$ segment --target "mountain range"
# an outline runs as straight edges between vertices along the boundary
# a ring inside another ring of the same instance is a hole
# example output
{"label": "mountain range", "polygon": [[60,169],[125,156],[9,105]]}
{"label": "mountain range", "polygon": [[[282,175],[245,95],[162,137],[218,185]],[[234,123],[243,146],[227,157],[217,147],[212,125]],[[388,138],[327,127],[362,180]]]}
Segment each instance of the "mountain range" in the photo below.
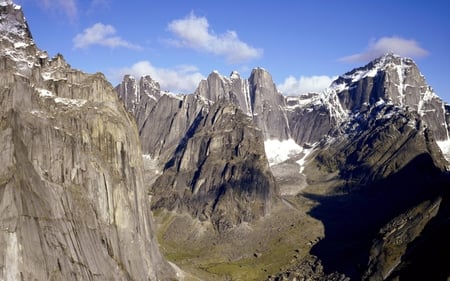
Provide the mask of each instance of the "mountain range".
{"label": "mountain range", "polygon": [[128,75],[114,88],[101,73],[89,74],[73,69],[60,54],[52,58],[35,45],[21,8],[9,0],[0,2],[0,103],[0,280],[412,280],[446,280],[450,277],[448,237],[450,233],[449,212],[450,107],[429,86],[413,60],[390,53],[340,76],[323,92],[287,97],[279,93],[269,72],[262,68],[255,68],[247,80],[234,71],[227,77],[215,71],[202,81],[194,93],[183,96],[164,91],[149,75],[137,78]]}

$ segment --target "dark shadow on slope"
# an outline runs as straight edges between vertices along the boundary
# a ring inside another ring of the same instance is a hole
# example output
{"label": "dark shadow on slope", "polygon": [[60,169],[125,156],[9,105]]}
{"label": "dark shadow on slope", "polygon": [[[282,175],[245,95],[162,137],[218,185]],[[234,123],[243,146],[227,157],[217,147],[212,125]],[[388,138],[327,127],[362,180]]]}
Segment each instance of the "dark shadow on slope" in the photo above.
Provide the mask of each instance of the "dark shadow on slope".
{"label": "dark shadow on slope", "polygon": [[448,185],[442,200],[438,214],[432,219],[418,238],[409,245],[406,253],[402,258],[401,265],[395,271],[390,274],[386,280],[398,280],[402,281],[411,280],[423,280],[446,281],[450,276],[450,189],[450,185]]}
{"label": "dark shadow on slope", "polygon": [[345,274],[353,280],[360,280],[367,264],[371,243],[376,236],[380,228],[395,217],[421,202],[439,196],[445,186],[445,178],[443,172],[434,166],[433,160],[429,154],[421,154],[414,159],[400,171],[389,177],[366,186],[341,187],[337,190],[353,190],[345,194],[322,196],[307,193],[305,196],[318,202],[317,206],[310,211],[311,216],[323,222],[325,229],[325,237],[312,248],[311,253],[321,259],[326,272],[332,272],[337,271]]}
{"label": "dark shadow on slope", "polygon": [[201,110],[192,123],[189,127],[184,137],[181,139],[176,148],[171,159],[165,164],[164,169],[165,170],[170,168],[175,165],[177,158],[181,157],[184,150],[190,138],[192,138],[199,127],[201,123],[204,119],[205,117],[202,111]]}

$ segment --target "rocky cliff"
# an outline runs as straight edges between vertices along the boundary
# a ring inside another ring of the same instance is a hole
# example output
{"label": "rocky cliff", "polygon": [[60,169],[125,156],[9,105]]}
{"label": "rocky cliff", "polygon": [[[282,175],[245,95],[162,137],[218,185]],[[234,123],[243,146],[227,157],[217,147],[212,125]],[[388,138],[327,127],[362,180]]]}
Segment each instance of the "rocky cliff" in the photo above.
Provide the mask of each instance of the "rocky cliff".
{"label": "rocky cliff", "polygon": [[155,238],[148,198],[143,182],[142,159],[138,133],[133,119],[125,110],[111,86],[102,74],[89,75],[71,68],[60,55],[50,59],[47,54],[36,47],[32,39],[20,7],[9,1],[0,1],[0,8],[0,77],[0,206],[0,280],[158,280],[172,275],[171,271],[159,252]]}
{"label": "rocky cliff", "polygon": [[276,185],[263,150],[263,134],[253,123],[250,118],[233,105],[223,101],[217,101],[210,109],[199,114],[178,146],[172,158],[165,165],[163,173],[152,187],[152,191],[155,195],[154,208],[164,207],[170,210],[184,210],[202,221],[209,219],[219,232],[225,230],[244,222],[250,222],[269,213],[271,205],[277,194]]}
{"label": "rocky cliff", "polygon": [[[448,164],[437,142],[448,140],[448,126],[445,118],[445,105],[426,83],[416,66],[411,60],[388,54],[361,68],[356,69],[341,76],[325,92],[297,98],[288,98],[288,110],[291,128],[296,128],[301,120],[313,125],[316,119],[325,127],[326,134],[313,138],[307,126],[292,135],[299,141],[316,142],[305,172],[309,182],[308,196],[321,204],[310,211],[311,215],[325,223],[325,237],[311,249],[311,253],[319,258],[327,274],[318,276],[316,280],[342,280],[334,272],[344,273],[351,280],[382,280],[407,276],[412,268],[407,265],[410,254],[417,260],[417,253],[414,247],[435,236],[426,230],[436,228],[445,232],[448,225],[443,217],[448,216],[447,202],[449,181],[447,169]],[[301,276],[309,267],[304,264],[279,276]],[[427,263],[420,267],[430,266],[436,270],[433,276],[447,279],[448,273],[441,267]]]}
{"label": "rocky cliff", "polygon": [[432,131],[437,140],[446,140],[449,138],[448,131],[448,126],[445,120],[445,104],[434,92],[432,88],[427,84],[424,77],[420,72],[417,66],[411,59],[403,58],[393,54],[388,53],[363,67],[355,69],[341,76],[335,81],[331,87],[335,89],[343,108],[351,112],[363,111],[370,106],[380,102],[387,102],[418,113],[426,124]]}
{"label": "rocky cliff", "polygon": [[[169,210],[188,215],[195,221],[211,222],[219,234],[215,238],[230,246],[237,243],[225,238],[246,225],[250,228],[259,221],[282,228],[271,220],[271,216],[290,216],[276,212],[287,205],[295,218],[307,216],[322,222],[324,235],[318,240],[301,242],[309,246],[309,255],[301,258],[285,271],[268,279],[305,277],[317,280],[378,280],[393,276],[408,276],[406,261],[417,262],[417,253],[410,246],[422,240],[429,244],[433,229],[446,229],[445,217],[448,212],[446,197],[448,193],[448,163],[443,154],[448,137],[448,108],[427,83],[412,60],[391,54],[387,54],[363,66],[342,75],[325,91],[296,97],[283,97],[278,93],[268,72],[261,68],[254,69],[247,80],[234,71],[228,78],[214,71],[202,82],[193,94],[180,96],[162,92],[157,83],[145,76],[138,82],[129,76],[116,88],[130,111],[137,119],[144,152],[157,162],[159,178],[151,186],[154,210]],[[195,251],[188,245],[215,245],[201,235],[193,235],[195,240],[177,244],[178,230],[193,226],[193,222],[174,227],[178,220],[173,220],[167,225],[164,221],[165,237],[171,237],[167,245],[181,245],[186,252]],[[289,244],[273,233],[264,241],[269,244],[278,238],[279,248],[268,247],[273,253]],[[247,229],[243,237],[257,241],[261,236]],[[206,252],[205,260],[198,266],[204,268],[204,263],[220,263]],[[243,257],[239,261],[246,265],[246,252],[230,255]],[[275,262],[269,259],[261,259],[261,264],[268,267]],[[219,261],[232,267],[236,261]],[[285,241],[292,241],[293,234],[289,231]],[[311,225],[314,236],[321,232]],[[238,278],[240,273],[230,273]]]}
{"label": "rocky cliff", "polygon": [[[139,83],[132,77],[126,76],[123,82],[115,88],[130,112],[135,115],[139,128],[143,152],[156,159],[162,168],[162,174],[151,189],[154,199],[153,209],[186,210],[195,217],[210,221],[221,231],[244,222],[248,222],[267,214],[277,193],[277,187],[268,165],[264,149],[264,139],[270,136],[282,139],[288,137],[288,126],[284,109],[284,99],[276,90],[269,74],[261,69],[254,69],[251,81],[242,79],[235,71],[228,79],[215,72],[211,73],[207,80],[202,81],[195,94],[179,96],[161,91],[158,84],[149,77],[142,77]],[[142,87],[144,81],[152,81],[147,83],[154,86],[149,88]]]}
{"label": "rocky cliff", "polygon": [[221,75],[217,72],[213,72],[208,76],[207,80],[201,81],[195,93],[197,95],[205,98],[214,102],[219,100],[224,99],[234,104],[246,114],[253,117],[254,122],[263,132],[265,139],[275,139],[284,140],[290,137],[289,127],[285,111],[285,101],[283,97],[277,90],[270,74],[264,68],[254,68],[248,80],[244,79],[236,72],[232,72],[229,78]]}

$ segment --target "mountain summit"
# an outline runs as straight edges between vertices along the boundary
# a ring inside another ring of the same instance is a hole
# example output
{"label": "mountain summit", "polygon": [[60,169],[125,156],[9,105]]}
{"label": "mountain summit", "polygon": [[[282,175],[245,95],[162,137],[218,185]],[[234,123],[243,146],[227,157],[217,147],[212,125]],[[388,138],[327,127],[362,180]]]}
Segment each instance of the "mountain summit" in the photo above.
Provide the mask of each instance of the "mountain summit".
{"label": "mountain summit", "polygon": [[0,8],[0,176],[0,280],[158,280],[175,275],[167,262],[162,258],[155,240],[151,214],[143,181],[142,156],[136,125],[124,108],[111,85],[102,74],[90,75],[71,68],[60,54],[50,59],[46,53],[35,46],[20,6],[10,1],[0,1]]}
{"label": "mountain summit", "polygon": [[[309,248],[309,253],[319,258],[318,262],[311,263],[312,256],[304,256],[285,276],[317,276],[316,280],[344,280],[338,272],[358,281],[364,276],[371,280],[396,268],[409,246],[437,214],[428,202],[443,202],[448,164],[439,146],[444,150],[449,139],[446,106],[427,83],[414,61],[392,54],[387,54],[362,67],[357,68],[338,77],[329,88],[321,93],[292,97],[285,97],[278,93],[269,72],[261,68],[255,68],[247,80],[234,71],[228,78],[214,70],[192,95],[165,95],[150,77],[142,77],[139,83],[126,76],[123,83],[116,88],[127,107],[137,118],[143,148],[151,165],[146,169],[158,178],[151,181],[152,207],[155,212],[165,214],[160,217],[165,228],[163,243],[169,247],[177,245],[177,249],[168,253],[175,256],[179,249],[188,253],[197,249],[189,245],[207,245],[230,256],[229,266],[245,261],[245,246],[241,245],[242,250],[230,251],[238,244],[234,239],[248,239],[248,246],[267,245],[262,256],[274,256],[279,248],[271,246],[271,241],[288,238],[277,247],[287,247],[292,239],[268,232],[266,241],[252,227],[284,229],[270,218],[283,217],[287,220],[304,216],[301,210],[306,202],[314,201],[318,206],[307,211],[310,216],[321,221],[326,229],[321,241]],[[388,229],[409,214],[416,214],[423,210],[428,217],[407,221],[409,232],[400,234],[402,242],[396,246],[388,237],[384,244],[372,244],[381,229]],[[175,230],[182,228],[191,233],[195,233],[199,221],[204,232],[211,223],[214,235],[196,234],[187,238],[180,237]],[[210,263],[214,256],[207,251],[201,253],[207,257],[197,262],[200,268]],[[205,237],[221,241],[221,247],[213,246]],[[261,266],[269,266],[274,260],[262,259]],[[323,265],[332,275],[316,271]],[[378,251],[389,252],[389,256],[373,254]],[[143,81],[152,81],[149,88],[143,87]],[[238,270],[232,274],[238,279],[242,277]],[[446,203],[437,207],[445,213]],[[356,265],[368,264],[362,271]],[[278,261],[284,260],[284,256],[277,256]],[[312,234],[317,229],[311,226]],[[289,226],[295,230],[295,223]]]}
{"label": "mountain summit", "polygon": [[149,76],[137,78],[127,75],[122,83],[114,89],[101,73],[89,74],[71,68],[61,54],[51,58],[34,44],[21,9],[11,1],[0,1],[0,280],[266,280],[411,280],[446,280],[449,276],[449,164],[441,151],[449,141],[448,108],[427,83],[412,60],[389,54],[342,75],[325,92],[285,98],[277,90],[268,71],[257,67],[247,79],[233,71],[229,78],[213,71],[191,95],[178,95],[160,90],[159,83]]}
{"label": "mountain summit", "polygon": [[29,28],[22,11],[21,7],[9,0],[0,1],[0,33],[3,38],[6,37],[16,41],[18,43],[17,41],[29,42],[32,38]]}

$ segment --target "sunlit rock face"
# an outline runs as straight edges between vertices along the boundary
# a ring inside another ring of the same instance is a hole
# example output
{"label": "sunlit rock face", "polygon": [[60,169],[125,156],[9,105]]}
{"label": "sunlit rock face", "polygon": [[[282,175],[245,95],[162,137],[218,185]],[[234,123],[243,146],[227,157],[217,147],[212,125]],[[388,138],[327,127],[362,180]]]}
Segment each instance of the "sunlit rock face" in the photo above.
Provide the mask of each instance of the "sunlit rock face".
{"label": "sunlit rock face", "polygon": [[343,108],[353,113],[364,110],[375,104],[387,103],[396,105],[410,111],[418,112],[421,118],[432,131],[437,140],[448,140],[448,126],[445,120],[445,110],[444,103],[428,84],[413,60],[388,53],[363,67],[355,69],[341,76],[334,82],[332,86],[336,91]]}
{"label": "sunlit rock face", "polygon": [[178,146],[172,158],[166,163],[162,174],[152,188],[152,192],[155,196],[153,207],[157,209],[163,207],[171,210],[186,211],[196,218],[211,221],[218,231],[223,231],[245,222],[249,222],[269,214],[272,202],[277,198],[277,187],[264,153],[263,138],[262,132],[254,124],[251,118],[244,114],[232,104],[218,101],[209,110],[199,114],[183,139]]}
{"label": "sunlit rock face", "polygon": [[262,130],[265,139],[276,139],[283,140],[288,139],[290,135],[288,122],[284,108],[285,104],[284,97],[278,92],[269,72],[262,68],[255,68],[248,79],[244,79],[236,72],[232,72],[230,77],[223,76],[216,72],[212,72],[206,80],[201,81],[196,91],[196,95],[198,95],[214,102],[219,100],[224,99],[234,104],[246,114],[252,117],[257,126]]}
{"label": "sunlit rock face", "polygon": [[[436,95],[412,60],[391,54],[386,54],[364,66],[341,75],[323,92],[285,98],[278,93],[269,73],[261,68],[255,68],[247,80],[234,71],[228,78],[215,71],[202,81],[194,93],[189,95],[175,95],[161,91],[158,84],[147,76],[138,81],[126,76],[123,83],[116,88],[130,112],[134,114],[138,124],[143,150],[158,167],[158,178],[150,184],[154,210],[168,210],[182,214],[195,220],[212,223],[220,234],[245,222],[247,226],[268,215],[273,205],[288,199],[308,198],[318,204],[306,214],[324,223],[325,237],[311,247],[309,256],[285,272],[271,276],[269,280],[313,279],[318,280],[382,280],[410,275],[423,259],[418,258],[422,252],[431,253],[421,248],[421,238],[426,245],[433,244],[434,236],[444,245],[445,235],[434,235],[435,230],[446,233],[448,212],[448,176],[450,148],[449,133],[449,107]],[[435,277],[443,273],[443,267],[437,262]],[[442,253],[436,257],[449,257]]]}
{"label": "sunlit rock face", "polygon": [[0,140],[0,280],[157,280],[170,275],[170,271],[161,257],[154,236],[148,196],[144,188],[142,177],[142,156],[138,133],[133,119],[125,110],[112,87],[102,74],[89,75],[71,68],[60,55],[51,59],[35,46],[24,18],[21,8],[10,1],[0,1]]}

